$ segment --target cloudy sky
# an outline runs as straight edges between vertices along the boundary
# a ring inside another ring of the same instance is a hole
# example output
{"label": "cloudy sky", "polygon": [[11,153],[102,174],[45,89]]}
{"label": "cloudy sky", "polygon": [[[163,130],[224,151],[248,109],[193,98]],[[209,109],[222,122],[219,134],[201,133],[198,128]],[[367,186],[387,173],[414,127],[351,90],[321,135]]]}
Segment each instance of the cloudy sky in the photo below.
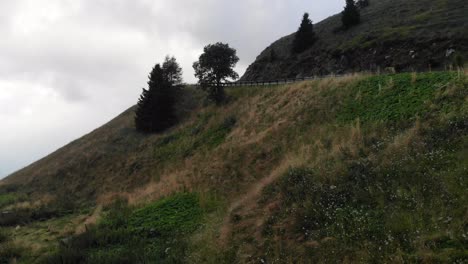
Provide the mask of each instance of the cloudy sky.
{"label": "cloudy sky", "polygon": [[215,0],[1,0],[0,5],[0,30],[2,37],[0,43],[0,178],[25,166],[103,124],[135,103],[146,82],[147,75],[156,62],[161,62],[166,54],[175,55],[183,68],[185,82],[194,82],[192,63],[197,59],[205,45],[219,41],[228,43],[237,50],[240,61],[236,69],[241,76],[262,50],[278,38],[296,31],[303,12],[309,12],[315,23],[341,10],[345,0],[241,0],[237,1]]}

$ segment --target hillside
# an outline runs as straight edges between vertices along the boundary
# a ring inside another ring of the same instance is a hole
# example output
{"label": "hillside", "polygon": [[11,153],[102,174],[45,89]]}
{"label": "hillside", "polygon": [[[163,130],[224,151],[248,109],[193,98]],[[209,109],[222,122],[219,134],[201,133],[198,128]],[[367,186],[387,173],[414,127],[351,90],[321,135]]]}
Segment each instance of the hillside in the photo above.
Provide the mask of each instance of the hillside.
{"label": "hillside", "polygon": [[0,262],[15,258],[21,263],[113,263],[120,261],[147,263],[338,263],[413,262],[436,263],[461,263],[468,258],[466,228],[468,177],[468,80],[465,72],[435,72],[422,74],[370,75],[354,75],[272,87],[237,87],[227,90],[231,100],[227,105],[217,107],[204,104],[202,96],[190,88],[185,89],[182,116],[188,116],[176,127],[160,135],[138,134],[133,127],[133,107],[107,124],[2,181],[0,187]]}
{"label": "hillside", "polygon": [[307,50],[299,54],[293,54],[291,46],[294,34],[282,38],[272,44],[259,55],[254,63],[249,66],[241,81],[264,81],[298,77],[368,71],[376,72],[391,67],[398,71],[425,71],[429,69],[443,69],[452,65],[456,52],[467,60],[468,56],[468,4],[463,0],[370,0],[370,6],[361,10],[361,24],[345,31],[340,29],[341,23],[341,15],[335,15],[315,24],[315,30],[319,40]]}

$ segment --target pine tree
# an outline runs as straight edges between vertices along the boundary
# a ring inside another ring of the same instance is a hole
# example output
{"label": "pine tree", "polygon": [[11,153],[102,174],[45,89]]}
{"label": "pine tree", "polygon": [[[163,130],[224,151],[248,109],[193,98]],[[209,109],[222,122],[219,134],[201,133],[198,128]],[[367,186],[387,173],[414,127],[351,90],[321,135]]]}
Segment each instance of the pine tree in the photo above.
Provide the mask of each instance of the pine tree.
{"label": "pine tree", "polygon": [[270,54],[269,58],[272,63],[274,61],[277,60],[277,55],[275,51],[276,50],[272,48],[270,51]]}
{"label": "pine tree", "polygon": [[369,0],[358,0],[356,4],[357,7],[361,9],[363,9],[369,6],[370,2],[369,4]]}
{"label": "pine tree", "polygon": [[153,132],[160,132],[170,127],[176,122],[175,109],[175,88],[182,83],[181,70],[178,64],[173,57],[171,58],[167,57],[162,68],[160,64],[156,64],[149,75],[148,85],[148,89],[143,89],[143,91],[138,102],[135,117],[135,126],[138,131],[150,133]]}
{"label": "pine tree", "polygon": [[342,20],[343,28],[347,29],[351,27],[360,23],[360,13],[354,1],[355,0],[346,0],[346,5],[342,13]]}
{"label": "pine tree", "polygon": [[166,56],[165,60],[162,66],[165,75],[172,86],[180,86],[182,83],[182,70],[181,68],[174,57]]}
{"label": "pine tree", "polygon": [[314,33],[313,25],[312,21],[309,18],[309,13],[304,13],[303,18],[299,28],[295,35],[295,37],[293,43],[293,52],[298,53],[302,52],[308,48],[313,45],[316,40],[315,31]]}
{"label": "pine tree", "polygon": [[137,104],[137,107],[135,115],[135,125],[137,130],[140,131],[151,131],[150,127],[151,127],[148,121],[151,118],[149,114],[150,114],[150,105],[151,107],[150,100],[149,92],[148,90],[143,88],[142,90],[142,94],[141,94]]}

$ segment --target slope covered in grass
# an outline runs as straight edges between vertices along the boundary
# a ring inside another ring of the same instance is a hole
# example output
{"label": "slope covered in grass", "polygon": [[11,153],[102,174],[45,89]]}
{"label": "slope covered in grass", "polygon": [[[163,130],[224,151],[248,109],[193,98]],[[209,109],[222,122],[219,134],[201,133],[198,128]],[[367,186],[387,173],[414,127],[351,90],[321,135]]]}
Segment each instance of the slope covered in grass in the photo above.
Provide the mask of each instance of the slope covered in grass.
{"label": "slope covered in grass", "polygon": [[[186,104],[190,115],[176,127],[160,135],[141,135],[133,130],[131,109],[101,128],[27,168],[9,177],[1,188],[1,197],[25,197],[19,202],[8,202],[8,210],[37,210],[37,203],[50,204],[62,194],[55,193],[62,189],[78,197],[78,206],[67,214],[49,215],[49,221],[64,217],[75,217],[66,227],[100,243],[81,244],[86,258],[97,258],[103,263],[130,253],[134,249],[145,249],[141,255],[153,260],[158,258],[183,263],[257,263],[262,261],[270,263],[329,263],[346,262],[357,263],[392,262],[463,263],[467,256],[467,207],[468,83],[466,74],[454,72],[341,77],[273,87],[238,87],[228,90],[231,99],[228,104],[218,107],[198,103]],[[21,224],[29,230],[34,229],[51,237],[80,242],[80,236],[62,232],[52,235],[36,222],[32,221]],[[117,198],[126,200],[131,204],[114,211],[97,206],[109,204]],[[19,242],[27,234],[16,231],[12,225],[4,225],[4,232]],[[46,258],[48,250],[27,248],[22,252]],[[73,256],[55,242],[45,247],[66,256]],[[167,236],[179,238],[172,245],[164,248]],[[134,239],[130,244],[122,242],[122,236]],[[109,212],[116,212],[115,217],[107,218]],[[192,90],[189,98],[198,98]],[[89,228],[83,233],[84,222]]]}
{"label": "slope covered in grass", "polygon": [[[468,34],[468,6],[464,0],[369,0],[370,5],[361,10],[361,24],[346,30],[342,30],[341,14],[337,14],[322,21],[314,21],[317,40],[309,49],[297,54],[292,51],[292,44],[295,37],[295,32],[276,41],[259,54],[255,62],[250,65],[241,80],[246,81],[263,81],[319,75],[368,71],[384,71],[388,66],[398,71],[426,71],[431,69],[443,69],[451,67],[454,63],[457,54],[467,60],[468,56],[467,38]],[[314,10],[314,3],[310,3],[310,8]],[[297,17],[298,26],[301,18]]]}

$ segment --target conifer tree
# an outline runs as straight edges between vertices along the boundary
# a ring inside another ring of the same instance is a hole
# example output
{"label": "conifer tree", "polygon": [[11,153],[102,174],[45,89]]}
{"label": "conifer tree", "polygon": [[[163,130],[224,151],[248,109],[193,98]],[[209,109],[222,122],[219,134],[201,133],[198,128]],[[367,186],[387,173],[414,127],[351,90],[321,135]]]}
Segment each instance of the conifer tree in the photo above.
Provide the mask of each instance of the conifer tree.
{"label": "conifer tree", "polygon": [[293,43],[293,50],[295,53],[299,53],[305,50],[311,46],[313,45],[316,40],[315,31],[314,33],[313,25],[312,21],[309,18],[309,13],[304,13],[303,18],[299,28],[295,35],[295,37]]}
{"label": "conifer tree", "polygon": [[358,0],[356,4],[357,7],[361,9],[363,9],[369,6],[370,2],[369,4],[369,0]]}
{"label": "conifer tree", "polygon": [[346,0],[346,5],[343,11],[342,12],[342,20],[343,28],[347,29],[351,27],[360,23],[360,13],[354,1],[355,0]]}
{"label": "conifer tree", "polygon": [[172,57],[166,56],[165,60],[162,66],[163,71],[169,82],[172,86],[180,86],[182,83],[182,70],[181,68],[174,57]]}
{"label": "conifer tree", "polygon": [[150,112],[151,114],[150,106],[151,108],[149,92],[146,88],[142,88],[142,94],[141,94],[137,104],[137,108],[135,114],[135,125],[137,130],[140,131],[145,132],[150,131],[151,126],[149,122],[147,121],[151,119]]}
{"label": "conifer tree", "polygon": [[167,57],[161,68],[161,64],[156,64],[149,75],[148,85],[148,89],[144,89],[139,99],[137,106],[135,118],[135,126],[138,131],[149,133],[154,132],[160,132],[170,127],[176,122],[175,109],[175,89],[182,83],[181,70],[174,57]]}

